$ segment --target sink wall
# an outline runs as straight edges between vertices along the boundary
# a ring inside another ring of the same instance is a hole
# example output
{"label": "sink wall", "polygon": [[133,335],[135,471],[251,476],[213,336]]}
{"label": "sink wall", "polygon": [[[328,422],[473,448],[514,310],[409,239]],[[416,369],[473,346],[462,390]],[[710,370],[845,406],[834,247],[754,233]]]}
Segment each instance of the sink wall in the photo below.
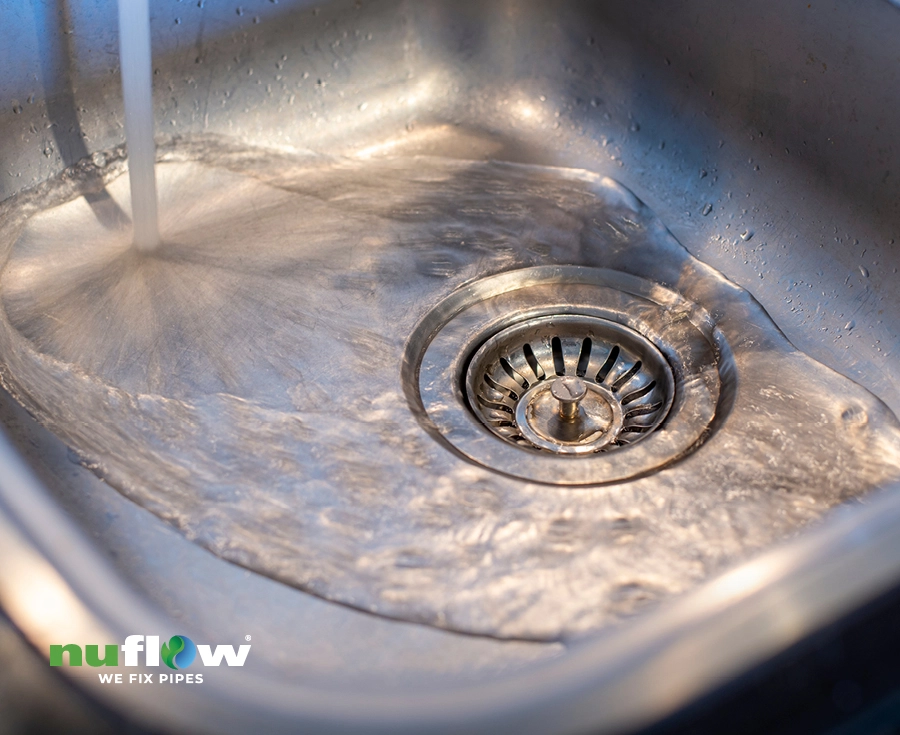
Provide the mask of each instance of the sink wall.
{"label": "sink wall", "polygon": [[[645,199],[689,250],[753,292],[797,347],[865,385],[898,411],[900,388],[890,361],[897,348],[898,297],[889,286],[896,275],[900,216],[898,138],[900,9],[882,0],[741,4],[696,0],[676,3],[404,2],[301,2],[152,3],[157,138],[206,133],[230,135],[261,145],[304,147],[327,153],[420,153],[526,161],[586,168],[616,177]],[[114,2],[105,0],[71,3],[58,0],[32,5],[7,2],[0,74],[1,199],[30,186],[95,151],[121,144],[123,139]]]}

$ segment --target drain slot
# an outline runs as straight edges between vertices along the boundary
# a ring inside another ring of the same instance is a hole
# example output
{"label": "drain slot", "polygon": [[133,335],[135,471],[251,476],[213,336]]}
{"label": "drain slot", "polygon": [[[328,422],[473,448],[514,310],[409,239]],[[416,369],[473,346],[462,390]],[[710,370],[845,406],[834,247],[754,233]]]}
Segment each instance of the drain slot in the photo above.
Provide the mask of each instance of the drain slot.
{"label": "drain slot", "polygon": [[590,361],[592,349],[592,341],[590,337],[586,337],[582,344],[582,348],[576,372],[576,376],[582,378],[585,376]]}
{"label": "drain slot", "polygon": [[605,362],[596,375],[595,382],[603,384],[615,365],[618,358],[619,352],[618,346],[613,346]]}
{"label": "drain slot", "polygon": [[523,347],[523,354],[527,363],[538,380],[543,380],[546,376],[532,349],[530,345],[526,343]]}

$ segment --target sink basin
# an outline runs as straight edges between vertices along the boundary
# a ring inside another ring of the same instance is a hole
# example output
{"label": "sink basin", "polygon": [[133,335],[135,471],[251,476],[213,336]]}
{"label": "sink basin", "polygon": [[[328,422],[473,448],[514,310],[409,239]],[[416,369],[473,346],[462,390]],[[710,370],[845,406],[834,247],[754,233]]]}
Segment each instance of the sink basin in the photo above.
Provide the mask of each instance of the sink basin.
{"label": "sink basin", "polygon": [[[253,283],[261,311],[247,333],[281,349],[293,326],[267,332],[266,296],[278,293],[286,324],[284,303],[317,297],[330,340],[316,348],[324,366],[313,378],[281,380],[287,368],[229,374],[185,353],[151,380],[136,346],[127,370],[100,358],[107,321],[92,322],[93,372],[135,396],[216,400],[253,395],[256,427],[295,410],[311,427],[296,445],[319,448],[284,459],[283,475],[315,474],[284,513],[315,495],[316,508],[281,536],[262,497],[280,482],[278,473],[256,473],[259,496],[226,495],[216,469],[240,455],[198,417],[212,469],[174,480],[154,476],[157,458],[131,476],[90,439],[116,423],[68,418],[4,367],[0,494],[0,602],[6,615],[45,659],[52,644],[123,642],[128,635],[187,635],[200,642],[252,646],[245,666],[208,670],[202,685],[106,685],[88,667],[61,669],[89,698],[145,727],[181,732],[631,732],[663,721],[888,593],[900,579],[894,414],[900,411],[896,290],[890,287],[900,264],[895,63],[900,12],[888,2],[784,4],[528,2],[253,2],[232,7],[210,3],[154,2],[152,13],[158,173],[173,232],[197,213],[181,204],[201,194],[222,209],[204,228],[264,247],[257,204],[274,196],[283,252],[316,233],[316,248]],[[56,197],[57,230],[101,240],[127,205],[115,17],[109,2],[60,2],[34,9],[9,5],[0,78],[3,230],[26,205]],[[629,399],[615,396],[631,380],[634,403],[666,384],[633,446],[598,440],[598,473],[568,472],[578,458],[555,457],[554,428],[523,450],[487,408],[467,410],[491,392],[458,378],[476,363],[493,383],[507,381],[494,343],[512,327],[523,373],[522,324],[497,321],[503,308],[535,318],[529,339],[546,338],[546,361],[578,362],[596,404],[626,425]],[[526,537],[535,507],[561,513],[555,544],[533,554],[538,561],[644,540],[640,585],[625,573],[610,585],[558,592],[548,581],[527,605],[523,590],[545,567],[502,575],[501,540],[469,570],[448,551],[442,597],[430,597],[428,544],[392,516],[392,505],[435,502],[439,492],[464,505],[467,534],[490,514],[518,519],[515,536]],[[4,249],[3,309],[25,337],[73,312],[41,299],[53,289],[35,275],[38,266],[82,257],[78,237],[42,250],[40,214]],[[396,492],[361,521],[337,501],[336,477],[360,478],[386,451],[398,460]],[[794,432],[820,440],[814,454],[783,440],[754,488],[737,467],[729,486],[710,458],[727,445],[737,460],[762,433]],[[337,433],[337,404],[396,428],[336,460],[311,437]],[[686,541],[669,549],[670,527],[625,517],[678,520],[684,506],[659,499],[692,472],[711,499],[704,523],[680,523]],[[606,381],[606,363],[584,352],[581,329],[617,335],[634,368]],[[568,524],[589,518],[592,499],[630,487],[598,539],[571,541]],[[767,400],[793,399],[749,432],[748,387],[768,368]],[[333,380],[363,341],[378,390],[362,402],[355,379]],[[421,581],[384,590],[379,541],[387,530],[407,545],[388,565]],[[458,337],[457,414],[427,382],[455,360]],[[159,490],[168,482],[207,503],[203,523]],[[354,558],[353,575],[318,563],[318,543]],[[191,276],[200,295],[204,269],[221,273],[240,255],[223,248]],[[572,357],[564,356],[540,330],[555,319],[566,326]],[[345,314],[359,310],[358,331],[342,335],[333,293],[346,293]],[[53,360],[88,365],[59,340],[40,344]],[[186,262],[202,242],[182,238],[166,262]],[[5,340],[4,366],[22,366],[24,347]],[[392,293],[388,317],[360,293]],[[658,427],[674,436],[686,415],[683,445],[652,438]],[[481,191],[502,193],[505,210],[484,204]],[[647,305],[680,317],[658,326]],[[752,514],[777,495],[777,515]],[[407,465],[430,476],[434,486],[421,484]],[[606,289],[602,310],[587,289]],[[734,497],[749,499],[738,524]],[[178,421],[162,413],[161,437]],[[618,318],[639,301],[641,318]],[[204,321],[203,307],[179,329]],[[506,304],[528,286],[538,294]],[[482,241],[464,251],[467,232]]]}

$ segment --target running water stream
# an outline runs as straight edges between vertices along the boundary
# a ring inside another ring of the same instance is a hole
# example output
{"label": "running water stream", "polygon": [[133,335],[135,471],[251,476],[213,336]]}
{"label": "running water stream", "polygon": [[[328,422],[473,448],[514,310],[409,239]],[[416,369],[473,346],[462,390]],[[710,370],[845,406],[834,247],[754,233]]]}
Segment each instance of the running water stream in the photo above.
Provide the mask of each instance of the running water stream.
{"label": "running water stream", "polygon": [[160,240],[158,220],[155,160],[151,49],[148,0],[118,0],[119,32],[119,49],[125,113],[125,123],[131,196],[134,246],[141,251],[150,251],[158,247]]}

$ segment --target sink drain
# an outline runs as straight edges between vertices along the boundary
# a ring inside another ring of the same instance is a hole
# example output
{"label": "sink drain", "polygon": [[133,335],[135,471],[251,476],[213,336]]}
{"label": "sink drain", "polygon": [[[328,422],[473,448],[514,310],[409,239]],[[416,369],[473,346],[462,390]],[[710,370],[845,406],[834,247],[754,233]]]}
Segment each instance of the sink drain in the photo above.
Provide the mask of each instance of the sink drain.
{"label": "sink drain", "polygon": [[528,268],[483,279],[448,297],[421,322],[409,344],[404,368],[408,399],[427,431],[474,462],[513,476],[546,483],[580,485],[619,481],[657,470],[699,447],[722,414],[720,403],[729,393],[727,345],[712,327],[712,321],[703,310],[667,288],[620,272],[574,266]]}
{"label": "sink drain", "polygon": [[666,415],[674,397],[674,376],[665,358],[652,342],[628,327],[603,319],[581,315],[554,315],[528,320],[501,331],[486,341],[473,356],[466,373],[466,395],[471,409],[493,434],[515,445],[561,454],[584,454],[610,450],[636,442],[657,428]]}

